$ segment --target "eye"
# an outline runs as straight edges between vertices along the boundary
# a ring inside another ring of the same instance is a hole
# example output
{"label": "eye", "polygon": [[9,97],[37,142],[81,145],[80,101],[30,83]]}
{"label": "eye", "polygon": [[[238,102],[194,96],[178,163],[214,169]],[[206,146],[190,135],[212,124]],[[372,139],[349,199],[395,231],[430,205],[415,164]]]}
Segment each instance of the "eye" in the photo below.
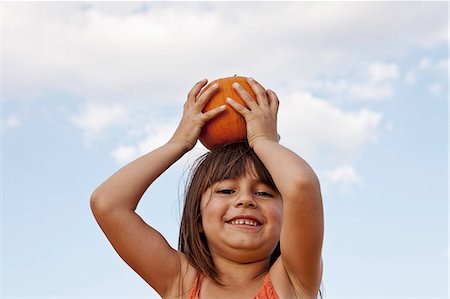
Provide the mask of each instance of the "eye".
{"label": "eye", "polygon": [[233,194],[235,191],[231,189],[222,188],[224,189],[220,189],[216,191],[217,193],[222,194]]}
{"label": "eye", "polygon": [[273,195],[267,192],[263,191],[259,191],[254,193],[258,196],[267,197],[273,197]]}

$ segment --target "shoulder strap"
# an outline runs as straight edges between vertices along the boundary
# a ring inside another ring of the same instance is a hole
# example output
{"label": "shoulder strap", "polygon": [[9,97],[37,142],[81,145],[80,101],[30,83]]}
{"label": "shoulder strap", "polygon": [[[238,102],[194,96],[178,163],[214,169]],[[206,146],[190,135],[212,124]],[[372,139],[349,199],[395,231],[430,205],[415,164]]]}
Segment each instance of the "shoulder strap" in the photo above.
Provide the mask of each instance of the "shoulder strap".
{"label": "shoulder strap", "polygon": [[204,277],[204,273],[200,273],[196,278],[194,284],[191,289],[189,297],[189,299],[198,299],[201,287],[201,284]]}

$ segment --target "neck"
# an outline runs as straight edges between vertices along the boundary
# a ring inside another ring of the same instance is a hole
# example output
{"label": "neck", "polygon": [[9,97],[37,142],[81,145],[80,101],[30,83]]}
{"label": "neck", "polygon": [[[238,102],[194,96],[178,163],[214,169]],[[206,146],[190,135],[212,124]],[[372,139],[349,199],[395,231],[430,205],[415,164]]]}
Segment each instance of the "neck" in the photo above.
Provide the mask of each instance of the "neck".
{"label": "neck", "polygon": [[218,281],[219,281],[226,286],[245,286],[248,282],[256,280],[263,278],[265,273],[269,270],[270,262],[270,257],[260,260],[252,262],[246,263],[242,263],[228,259],[224,257],[218,256],[213,255],[213,259],[214,263],[218,276]]}

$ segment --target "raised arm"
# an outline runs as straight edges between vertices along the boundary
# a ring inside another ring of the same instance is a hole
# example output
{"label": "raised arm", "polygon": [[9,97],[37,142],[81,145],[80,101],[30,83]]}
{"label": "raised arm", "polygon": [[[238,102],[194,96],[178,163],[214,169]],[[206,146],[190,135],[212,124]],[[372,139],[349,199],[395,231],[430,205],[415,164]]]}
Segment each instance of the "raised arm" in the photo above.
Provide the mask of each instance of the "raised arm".
{"label": "raised arm", "polygon": [[198,96],[201,89],[208,81],[204,80],[197,83],[190,92],[184,108],[183,116],[177,129],[170,141],[159,148],[139,158],[120,169],[103,183],[93,192],[90,202],[92,211],[99,225],[118,254],[133,269],[163,297],[167,296],[179,274],[181,266],[180,254],[170,246],[160,233],[145,223],[135,211],[140,199],[152,183],[169,167],[194,146],[204,123],[219,114],[224,108],[217,108],[206,113],[201,112],[205,104],[216,90],[212,88]]}
{"label": "raised arm", "polygon": [[250,145],[271,174],[283,200],[283,222],[280,239],[281,259],[285,269],[293,286],[304,294],[313,297],[319,289],[322,276],[322,260],[321,255],[324,229],[323,210],[320,188],[318,179],[311,167],[300,157],[296,154],[278,143],[278,137],[276,125],[276,119],[278,108],[278,98],[271,90],[266,90],[255,81],[250,80],[250,84],[257,97],[257,102],[253,101],[243,89],[236,87],[237,91],[247,104],[247,108],[232,101],[228,102],[246,119],[248,140]]}
{"label": "raised arm", "polygon": [[271,174],[283,200],[283,222],[280,239],[280,245],[282,260],[291,281],[297,281],[303,291],[309,291],[314,296],[319,289],[322,276],[322,261],[321,257],[324,227],[322,202],[319,182],[314,172],[304,160],[291,151],[275,142],[264,140],[259,140],[254,143],[254,150]]}

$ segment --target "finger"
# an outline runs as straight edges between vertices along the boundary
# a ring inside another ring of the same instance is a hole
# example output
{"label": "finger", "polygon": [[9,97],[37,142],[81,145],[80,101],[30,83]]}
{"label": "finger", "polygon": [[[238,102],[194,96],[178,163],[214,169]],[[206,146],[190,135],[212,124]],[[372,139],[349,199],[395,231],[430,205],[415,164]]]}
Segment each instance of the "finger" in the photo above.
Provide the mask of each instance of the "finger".
{"label": "finger", "polygon": [[249,112],[250,112],[248,108],[245,107],[239,103],[234,100],[230,98],[227,98],[226,100],[228,104],[240,114],[241,114],[245,119]]}
{"label": "finger", "polygon": [[232,86],[245,103],[250,110],[252,110],[258,107],[258,103],[250,95],[238,82],[234,82],[232,85]]}
{"label": "finger", "polygon": [[278,111],[279,105],[279,101],[277,95],[271,90],[269,89],[268,88],[267,93],[269,97],[269,106],[271,110],[275,113],[279,112]]}
{"label": "finger", "polygon": [[203,114],[203,119],[205,123],[210,120],[214,118],[220,114],[224,111],[226,110],[226,105],[221,105],[223,106],[220,106],[210,110],[207,112]]}
{"label": "finger", "polygon": [[188,94],[188,97],[187,102],[190,104],[194,104],[197,96],[200,91],[202,88],[208,81],[207,79],[203,79],[203,80],[197,82],[193,87]]}
{"label": "finger", "polygon": [[216,83],[206,89],[196,100],[196,104],[198,105],[199,110],[202,110],[206,104],[211,98],[211,97],[219,91],[219,85],[220,84]]}
{"label": "finger", "polygon": [[257,101],[260,105],[269,106],[268,99],[268,97],[266,91],[262,86],[262,85],[257,82],[257,81],[250,77],[246,79],[256,96]]}

